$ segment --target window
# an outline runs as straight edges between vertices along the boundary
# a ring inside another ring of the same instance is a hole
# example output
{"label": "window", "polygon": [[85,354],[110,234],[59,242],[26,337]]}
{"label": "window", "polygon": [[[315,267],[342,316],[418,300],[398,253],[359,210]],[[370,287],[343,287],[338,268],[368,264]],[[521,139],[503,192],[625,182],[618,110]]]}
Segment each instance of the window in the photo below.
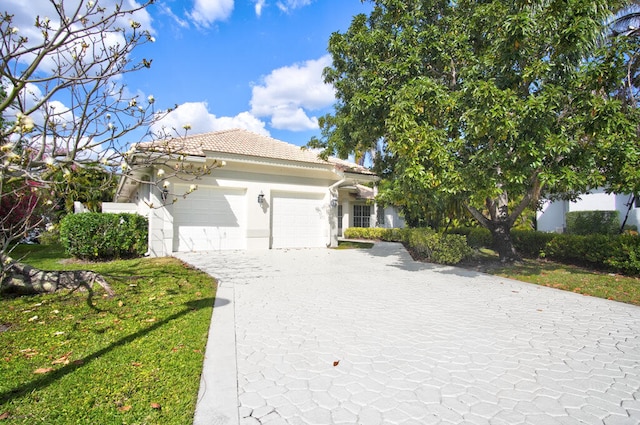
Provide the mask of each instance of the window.
{"label": "window", "polygon": [[370,227],[371,209],[370,205],[354,205],[354,212],[353,223],[354,227]]}

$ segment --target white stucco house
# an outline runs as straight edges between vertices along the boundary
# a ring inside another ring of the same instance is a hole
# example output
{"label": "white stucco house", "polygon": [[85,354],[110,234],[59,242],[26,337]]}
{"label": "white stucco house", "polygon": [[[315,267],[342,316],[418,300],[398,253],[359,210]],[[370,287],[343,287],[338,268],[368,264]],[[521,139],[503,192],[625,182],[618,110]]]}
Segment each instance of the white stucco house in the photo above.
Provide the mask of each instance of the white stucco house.
{"label": "white stucco house", "polygon": [[563,233],[566,229],[566,213],[574,211],[618,211],[621,222],[627,217],[626,225],[631,225],[640,226],[640,202],[631,195],[625,194],[606,193],[602,187],[591,191],[587,194],[581,195],[579,199],[572,201],[565,200],[549,201],[544,202],[541,209],[537,213],[537,230],[541,231]]}
{"label": "white stucco house", "polygon": [[[137,151],[171,152],[163,165],[153,165],[132,171],[119,182],[115,203],[104,203],[104,212],[125,211],[138,213],[149,217],[149,253],[153,256],[165,256],[174,252],[219,250],[318,247],[336,246],[342,231],[349,227],[372,227],[385,222],[387,227],[399,226],[400,219],[390,208],[379,220],[373,198],[375,194],[374,183],[379,179],[373,172],[362,166],[338,159],[323,160],[315,153],[281,141],[244,130],[234,129],[190,136],[165,142],[138,144]],[[192,181],[187,174],[174,176],[180,154],[187,165],[212,168],[212,173]],[[194,183],[198,188],[188,193]]]}

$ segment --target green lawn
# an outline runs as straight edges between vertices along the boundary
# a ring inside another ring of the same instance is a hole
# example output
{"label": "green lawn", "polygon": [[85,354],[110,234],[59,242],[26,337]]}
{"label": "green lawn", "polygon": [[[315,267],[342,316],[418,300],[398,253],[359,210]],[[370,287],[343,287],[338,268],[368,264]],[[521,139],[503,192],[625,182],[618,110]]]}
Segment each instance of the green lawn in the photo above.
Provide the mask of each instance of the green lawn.
{"label": "green lawn", "polygon": [[61,263],[61,250],[31,245],[11,254],[16,259],[26,254],[25,261],[35,266],[50,269],[90,269],[103,274],[118,294],[112,298],[106,297],[99,286],[92,292],[63,292],[55,294],[15,298],[0,298],[0,418],[2,423],[13,424],[186,424],[192,422],[215,291],[215,281],[207,275],[187,267],[174,258],[149,258],[99,263],[86,263],[70,260]]}
{"label": "green lawn", "polygon": [[499,262],[497,253],[491,250],[483,248],[476,253],[474,259],[461,265],[468,268],[474,268],[490,274],[514,279],[535,284],[578,293],[585,295],[597,297],[633,304],[640,305],[640,278],[604,272],[542,259],[523,259],[511,264],[504,264]]}
{"label": "green lawn", "polygon": [[640,305],[640,278],[594,271],[574,266],[540,260],[526,259],[513,264],[491,269],[487,272],[492,274],[515,279],[531,283],[555,288],[591,296],[633,304]]}

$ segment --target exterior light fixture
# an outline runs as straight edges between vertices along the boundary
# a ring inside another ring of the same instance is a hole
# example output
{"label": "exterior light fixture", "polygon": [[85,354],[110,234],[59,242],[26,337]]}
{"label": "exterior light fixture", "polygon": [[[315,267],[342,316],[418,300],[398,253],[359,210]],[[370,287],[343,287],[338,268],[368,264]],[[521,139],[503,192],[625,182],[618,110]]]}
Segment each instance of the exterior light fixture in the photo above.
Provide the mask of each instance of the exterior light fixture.
{"label": "exterior light fixture", "polygon": [[261,191],[257,198],[257,201],[259,205],[262,205],[264,202],[264,198],[265,196],[262,191]]}
{"label": "exterior light fixture", "polygon": [[169,191],[167,188],[163,188],[161,192],[161,198],[163,202],[166,202],[169,192]]}
{"label": "exterior light fixture", "polygon": [[330,201],[330,205],[333,209],[334,208],[338,205],[338,198],[336,196],[332,196]]}

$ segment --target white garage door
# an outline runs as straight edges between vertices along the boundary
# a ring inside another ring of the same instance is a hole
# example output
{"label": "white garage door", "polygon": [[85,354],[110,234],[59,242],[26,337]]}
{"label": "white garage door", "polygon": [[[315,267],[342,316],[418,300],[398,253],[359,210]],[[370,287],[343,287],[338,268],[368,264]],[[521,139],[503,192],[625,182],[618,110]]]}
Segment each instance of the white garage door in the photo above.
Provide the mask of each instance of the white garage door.
{"label": "white garage door", "polygon": [[[192,251],[246,249],[246,191],[242,189],[237,189],[206,187],[200,186],[197,190],[188,195],[185,199],[179,197],[177,202],[174,206],[174,250],[179,252]],[[180,194],[188,190],[188,185],[175,185],[175,193]]]}
{"label": "white garage door", "polygon": [[272,222],[272,248],[325,247],[328,241],[328,218],[322,195],[318,195],[299,193],[278,193],[273,195]]}

